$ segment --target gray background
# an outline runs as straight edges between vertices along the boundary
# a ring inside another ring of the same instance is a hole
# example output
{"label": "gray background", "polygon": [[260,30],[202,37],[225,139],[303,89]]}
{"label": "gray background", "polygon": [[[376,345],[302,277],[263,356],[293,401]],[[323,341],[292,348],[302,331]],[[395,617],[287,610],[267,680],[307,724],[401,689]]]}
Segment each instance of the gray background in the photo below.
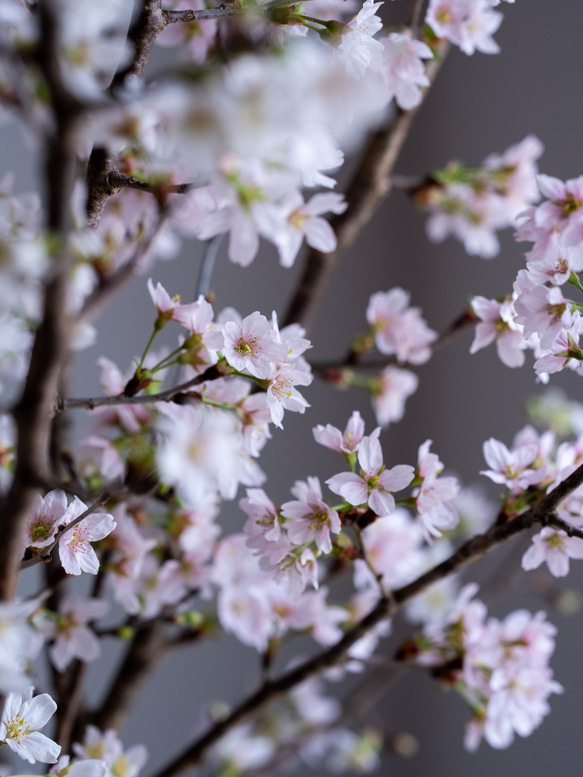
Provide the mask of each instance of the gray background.
{"label": "gray background", "polygon": [[[514,5],[501,4],[506,17],[496,36],[503,52],[498,56],[451,54],[417,120],[396,171],[417,176],[455,158],[477,165],[489,152],[499,152],[533,132],[546,144],[540,170],[565,179],[583,173],[581,146],[583,107],[580,82],[583,6],[571,0],[520,0]],[[352,337],[364,328],[366,304],[371,293],[399,285],[411,291],[413,304],[420,305],[430,326],[441,331],[465,306],[470,295],[498,296],[507,293],[522,262],[523,244],[515,244],[509,230],[502,237],[502,254],[490,261],[468,256],[453,239],[435,247],[424,235],[424,218],[404,195],[396,191],[378,213],[336,271],[311,332],[313,360],[341,357]],[[477,755],[465,754],[462,744],[466,707],[453,693],[443,693],[430,680],[416,673],[404,674],[391,687],[381,708],[365,719],[390,731],[408,730],[421,740],[421,751],[408,762],[387,755],[386,772],[406,777],[439,774],[506,777],[517,773],[570,775],[580,773],[583,748],[579,735],[583,679],[579,664],[583,615],[567,618],[553,611],[549,619],[559,627],[557,649],[552,662],[556,678],[567,687],[564,696],[551,698],[552,713],[533,736],[500,753],[483,744]],[[466,482],[476,482],[483,465],[481,443],[491,435],[508,443],[524,422],[523,397],[539,390],[529,363],[521,370],[510,370],[501,365],[492,348],[469,358],[469,333],[418,370],[421,388],[409,401],[407,419],[383,432],[382,443],[388,463],[414,462],[418,445],[429,437],[448,468],[459,473]],[[173,654],[152,678],[123,737],[127,744],[146,742],[152,754],[148,771],[155,770],[197,728],[202,702],[209,699],[237,700],[258,683],[258,661],[253,651],[227,638]],[[318,473],[322,480],[334,473],[335,459],[312,443],[311,428],[318,423],[344,424],[353,407],[361,408],[370,429],[374,421],[367,396],[354,390],[342,394],[316,381],[305,393],[312,406],[305,416],[285,415],[285,434],[276,432],[260,463],[269,477],[267,489],[275,501],[287,498],[289,486],[298,478]],[[142,347],[153,312],[143,277],[131,284],[103,317],[98,345],[80,355],[75,380],[75,395],[98,394],[97,356],[104,353],[125,368]],[[302,263],[287,271],[278,266],[274,251],[267,247],[250,268],[243,270],[221,256],[213,280],[217,309],[234,304],[244,315],[258,309],[268,315],[273,308],[283,314]],[[180,260],[156,265],[150,274],[186,301],[193,295],[201,248],[188,243]],[[14,169],[15,159],[24,157],[21,137],[13,124],[3,128],[2,171]],[[523,593],[508,593],[493,610],[501,616],[520,605],[535,610],[545,605]],[[581,380],[571,373],[559,381],[573,398],[581,398]],[[16,171],[18,191],[33,187],[32,171],[25,165]],[[397,0],[386,8],[388,19],[403,19],[409,3]],[[244,517],[231,509],[225,519],[229,530],[242,523]],[[103,686],[102,669],[92,668],[95,696]],[[562,586],[580,588],[583,576],[577,570]],[[383,649],[389,656],[398,644],[394,637]],[[117,653],[112,647],[105,658],[112,663]]]}

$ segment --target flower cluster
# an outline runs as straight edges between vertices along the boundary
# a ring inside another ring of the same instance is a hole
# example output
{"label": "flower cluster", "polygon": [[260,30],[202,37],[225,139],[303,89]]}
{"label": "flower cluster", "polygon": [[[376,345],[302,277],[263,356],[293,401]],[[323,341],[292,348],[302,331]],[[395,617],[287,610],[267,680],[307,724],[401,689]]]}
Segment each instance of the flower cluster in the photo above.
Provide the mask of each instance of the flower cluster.
{"label": "flower cluster", "polygon": [[[106,513],[93,512],[80,520],[78,520],[89,508],[76,496],[69,504],[65,493],[59,489],[47,493],[44,497],[37,495],[33,510],[28,516],[23,547],[23,551],[31,556],[38,554],[44,548],[58,542],[61,563],[66,574],[79,575],[83,572],[96,575],[99,567],[99,562],[91,543],[104,539],[112,532],[116,525],[112,516]],[[72,524],[71,528],[67,529],[68,524]]]}
{"label": "flower cluster", "polygon": [[467,253],[490,259],[498,254],[500,247],[496,232],[507,227],[514,226],[516,217],[534,203],[539,198],[536,183],[536,160],[541,156],[543,149],[542,143],[534,136],[528,136],[521,142],[508,148],[505,152],[488,156],[479,168],[468,168],[459,163],[452,163],[442,170],[433,172],[434,182],[420,187],[415,193],[416,201],[428,211],[427,234],[432,241],[441,242],[451,234],[462,242]]}
{"label": "flower cluster", "polygon": [[530,735],[550,710],[547,699],[553,693],[562,693],[562,686],[554,680],[549,660],[554,648],[555,627],[546,621],[546,616],[541,611],[534,616],[526,610],[517,610],[501,621],[488,615],[485,605],[474,597],[478,589],[477,585],[471,583],[462,590],[455,606],[441,625],[428,626],[412,645],[405,646],[403,654],[416,654],[415,660],[423,665],[432,667],[434,673],[444,685],[454,688],[470,705],[473,715],[466,729],[465,746],[470,750],[476,749],[482,737],[494,748],[505,748],[511,744],[516,734],[524,737]]}

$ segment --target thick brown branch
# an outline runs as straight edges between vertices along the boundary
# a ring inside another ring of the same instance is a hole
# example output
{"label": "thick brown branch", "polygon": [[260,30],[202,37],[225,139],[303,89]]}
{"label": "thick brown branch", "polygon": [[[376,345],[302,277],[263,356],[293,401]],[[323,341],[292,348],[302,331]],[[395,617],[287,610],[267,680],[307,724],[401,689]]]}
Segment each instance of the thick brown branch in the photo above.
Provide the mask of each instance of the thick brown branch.
{"label": "thick brown branch", "polygon": [[[124,84],[128,77],[140,78],[147,64],[153,46],[157,37],[167,24],[161,6],[161,0],[143,0],[141,10],[128,32],[128,42],[134,46],[134,53],[130,62],[116,73],[110,86],[111,92]],[[120,190],[110,182],[109,176],[116,168],[116,158],[104,147],[97,147],[92,152],[89,159],[86,178],[88,191],[86,209],[87,223],[90,228],[95,228],[99,223],[108,198]]]}
{"label": "thick brown branch", "polygon": [[503,542],[535,525],[548,523],[557,506],[571,493],[583,483],[583,464],[575,472],[548,494],[533,508],[505,523],[496,523],[486,532],[471,539],[462,545],[452,556],[411,583],[396,590],[388,597],[381,598],[375,608],[359,623],[347,632],[338,643],[286,673],[276,680],[265,682],[258,691],[250,696],[234,709],[228,717],[212,726],[207,732],[158,773],[155,777],[172,777],[201,763],[209,749],[226,733],[299,684],[342,661],[351,646],[381,621],[392,616],[406,603],[438,581],[443,579],[481,558]]}
{"label": "thick brown branch", "polygon": [[[306,326],[313,315],[317,304],[323,295],[331,273],[336,267],[339,253],[351,245],[372,217],[381,202],[391,190],[390,176],[421,104],[409,112],[397,109],[395,116],[389,124],[372,135],[367,148],[355,174],[346,192],[347,210],[330,221],[336,234],[338,245],[336,252],[323,254],[313,249],[307,255],[302,276],[291,301],[285,319],[285,324],[297,322]],[[427,79],[432,83],[447,52],[447,44],[443,44],[436,58],[429,63],[426,69]]]}
{"label": "thick brown branch", "polygon": [[55,125],[46,143],[44,165],[46,227],[56,246],[51,273],[44,286],[42,319],[35,336],[28,373],[22,394],[13,411],[17,427],[17,453],[15,473],[11,488],[0,506],[0,600],[8,600],[14,596],[20,560],[25,518],[36,487],[46,478],[48,471],[47,440],[57,389],[60,368],[66,355],[70,329],[66,313],[67,276],[70,260],[68,249],[68,235],[70,227],[70,202],[73,186],[75,166],[74,129],[81,107],[67,92],[62,83],[58,58],[58,23],[50,3],[42,1],[39,5],[40,32],[37,59],[49,93]]}

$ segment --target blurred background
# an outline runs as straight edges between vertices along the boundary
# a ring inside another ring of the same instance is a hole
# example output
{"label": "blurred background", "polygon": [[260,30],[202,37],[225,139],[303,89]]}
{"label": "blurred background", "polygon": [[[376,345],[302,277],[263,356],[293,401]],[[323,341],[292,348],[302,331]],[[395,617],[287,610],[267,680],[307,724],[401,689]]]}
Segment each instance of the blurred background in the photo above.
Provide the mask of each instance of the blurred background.
{"label": "blurred background", "polygon": [[[420,176],[455,159],[477,166],[491,152],[500,152],[533,133],[545,144],[539,170],[563,179],[583,175],[583,100],[580,81],[583,5],[567,0],[519,0],[513,5],[501,3],[505,19],[495,37],[502,50],[497,56],[451,52],[415,122],[396,169],[398,174]],[[406,288],[432,328],[441,332],[464,310],[471,295],[500,296],[510,291],[527,245],[514,243],[511,230],[501,234],[501,255],[489,261],[469,256],[453,238],[435,246],[425,237],[425,217],[403,192],[394,191],[349,252],[342,256],[309,334],[314,347],[308,356],[315,361],[342,358],[353,337],[366,328],[365,312],[370,294],[399,286]],[[583,755],[579,716],[583,695],[580,646],[583,635],[583,611],[571,616],[549,610],[549,620],[558,626],[557,647],[552,663],[556,679],[566,687],[564,695],[551,697],[551,714],[528,740],[517,740],[508,751],[497,752],[484,743],[475,755],[463,750],[463,726],[469,711],[455,693],[446,693],[422,673],[405,671],[394,677],[378,675],[388,689],[380,704],[358,723],[375,725],[389,735],[407,731],[419,740],[418,755],[406,760],[387,753],[381,772],[401,777],[424,777],[435,774],[510,777],[518,772],[533,775],[578,774]],[[470,358],[471,333],[466,333],[418,369],[420,387],[408,401],[406,419],[385,429],[381,438],[387,464],[415,463],[418,446],[428,437],[448,470],[459,475],[466,484],[482,481],[486,491],[495,498],[498,489],[481,476],[483,441],[492,436],[508,444],[525,422],[524,399],[543,390],[535,381],[530,353],[522,370],[510,370],[500,363],[492,346]],[[213,699],[234,703],[259,683],[259,659],[253,650],[227,637],[172,653],[152,677],[123,736],[125,744],[146,743],[152,755],[146,773],[154,771],[200,727],[203,703]],[[368,396],[357,389],[341,392],[317,380],[304,392],[311,406],[305,415],[286,414],[285,433],[276,431],[260,462],[268,477],[266,489],[275,502],[286,500],[294,480],[316,474],[323,481],[337,471],[334,455],[314,444],[311,429],[318,423],[343,427],[353,409],[360,409],[370,430],[376,425]],[[73,396],[99,395],[98,355],[107,355],[124,370],[142,350],[154,316],[144,276],[129,284],[100,319],[98,344],[78,355]],[[245,316],[256,309],[269,316],[273,309],[283,315],[302,268],[301,257],[290,271],[279,267],[274,249],[267,246],[247,270],[231,264],[221,251],[212,280],[216,311],[231,304]],[[186,302],[193,298],[201,256],[201,245],[185,242],[181,258],[156,264],[148,274]],[[36,188],[33,156],[15,124],[2,127],[2,172],[15,171],[17,192]],[[514,587],[492,604],[492,612],[501,618],[515,608],[548,609],[546,602],[533,596],[522,574]],[[466,573],[467,580],[486,580],[513,550],[508,546]],[[583,402],[582,379],[571,373],[551,382]],[[394,636],[382,643],[379,653],[391,656],[412,627],[396,623]],[[387,22],[404,20],[408,16],[409,2],[395,0],[384,8]],[[225,532],[242,527],[245,516],[232,504],[224,511]],[[91,670],[94,698],[98,698],[103,685],[103,660]],[[581,590],[583,572],[573,563],[574,570],[560,587]],[[119,651],[108,645],[106,659],[112,669]],[[336,689],[341,695],[354,692],[353,681]],[[293,774],[309,774],[306,766]]]}

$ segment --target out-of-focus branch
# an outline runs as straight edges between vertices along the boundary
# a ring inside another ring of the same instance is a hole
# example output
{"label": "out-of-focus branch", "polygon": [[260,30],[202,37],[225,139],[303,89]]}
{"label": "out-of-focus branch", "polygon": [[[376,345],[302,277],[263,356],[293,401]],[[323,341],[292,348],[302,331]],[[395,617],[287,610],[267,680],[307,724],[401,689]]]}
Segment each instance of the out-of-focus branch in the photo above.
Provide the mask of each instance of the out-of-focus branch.
{"label": "out-of-focus branch", "polygon": [[[398,109],[389,124],[372,135],[367,148],[355,174],[346,191],[347,210],[331,219],[331,224],[336,234],[338,247],[335,252],[323,254],[313,248],[306,257],[303,273],[290,303],[285,319],[285,324],[297,322],[306,327],[314,314],[316,306],[323,295],[331,273],[337,265],[339,253],[350,246],[372,217],[381,202],[391,191],[390,176],[415,118],[423,102],[409,112]],[[432,84],[448,50],[448,43],[442,42],[435,59],[430,61],[425,73]],[[425,97],[430,87],[426,87]]]}
{"label": "out-of-focus branch", "polygon": [[196,10],[186,9],[188,10],[164,10],[163,14],[166,24],[175,23],[188,23],[197,21],[218,19],[223,17],[241,14],[244,10],[239,2],[223,3],[216,8]]}
{"label": "out-of-focus branch", "polygon": [[25,518],[36,487],[46,478],[48,471],[47,441],[61,366],[68,350],[69,334],[66,297],[69,264],[68,235],[70,228],[70,203],[75,171],[74,127],[82,109],[79,103],[69,95],[62,82],[57,52],[59,35],[56,11],[50,0],[43,0],[39,5],[40,34],[36,55],[38,67],[45,80],[53,113],[54,126],[47,137],[44,156],[46,228],[56,246],[51,269],[44,285],[41,322],[36,332],[27,376],[22,394],[13,411],[17,429],[16,465],[12,486],[0,505],[0,600],[13,598],[19,569]]}
{"label": "out-of-focus branch", "polygon": [[304,681],[319,674],[343,660],[350,647],[381,621],[392,616],[406,603],[434,584],[476,561],[510,538],[538,524],[545,525],[553,518],[556,507],[571,493],[583,483],[583,464],[534,506],[515,518],[504,523],[496,522],[488,531],[469,540],[448,558],[409,584],[393,591],[388,597],[382,597],[376,606],[363,620],[348,631],[338,643],[272,681],[266,681],[257,691],[242,702],[224,719],[218,722],[159,772],[154,777],[173,777],[201,763],[209,750],[224,734],[245,721],[269,704]]}
{"label": "out-of-focus branch", "polygon": [[411,10],[408,27],[413,31],[414,35],[415,34],[419,26],[421,18],[421,14],[424,3],[424,0],[413,0]]}
{"label": "out-of-focus branch", "polygon": [[130,258],[114,272],[102,279],[99,284],[84,302],[79,318],[82,319],[94,317],[106,303],[110,297],[120,286],[133,277],[140,263],[164,225],[168,212],[168,208],[160,212],[156,223],[151,229],[149,233],[137,246]]}
{"label": "out-of-focus branch", "polygon": [[158,184],[146,182],[132,176],[127,176],[122,174],[118,171],[112,171],[108,177],[109,182],[112,188],[118,191],[123,188],[128,188],[152,194],[158,198],[165,195],[174,193],[179,194],[185,194],[205,184],[201,183],[193,183],[170,184],[162,183]]}

